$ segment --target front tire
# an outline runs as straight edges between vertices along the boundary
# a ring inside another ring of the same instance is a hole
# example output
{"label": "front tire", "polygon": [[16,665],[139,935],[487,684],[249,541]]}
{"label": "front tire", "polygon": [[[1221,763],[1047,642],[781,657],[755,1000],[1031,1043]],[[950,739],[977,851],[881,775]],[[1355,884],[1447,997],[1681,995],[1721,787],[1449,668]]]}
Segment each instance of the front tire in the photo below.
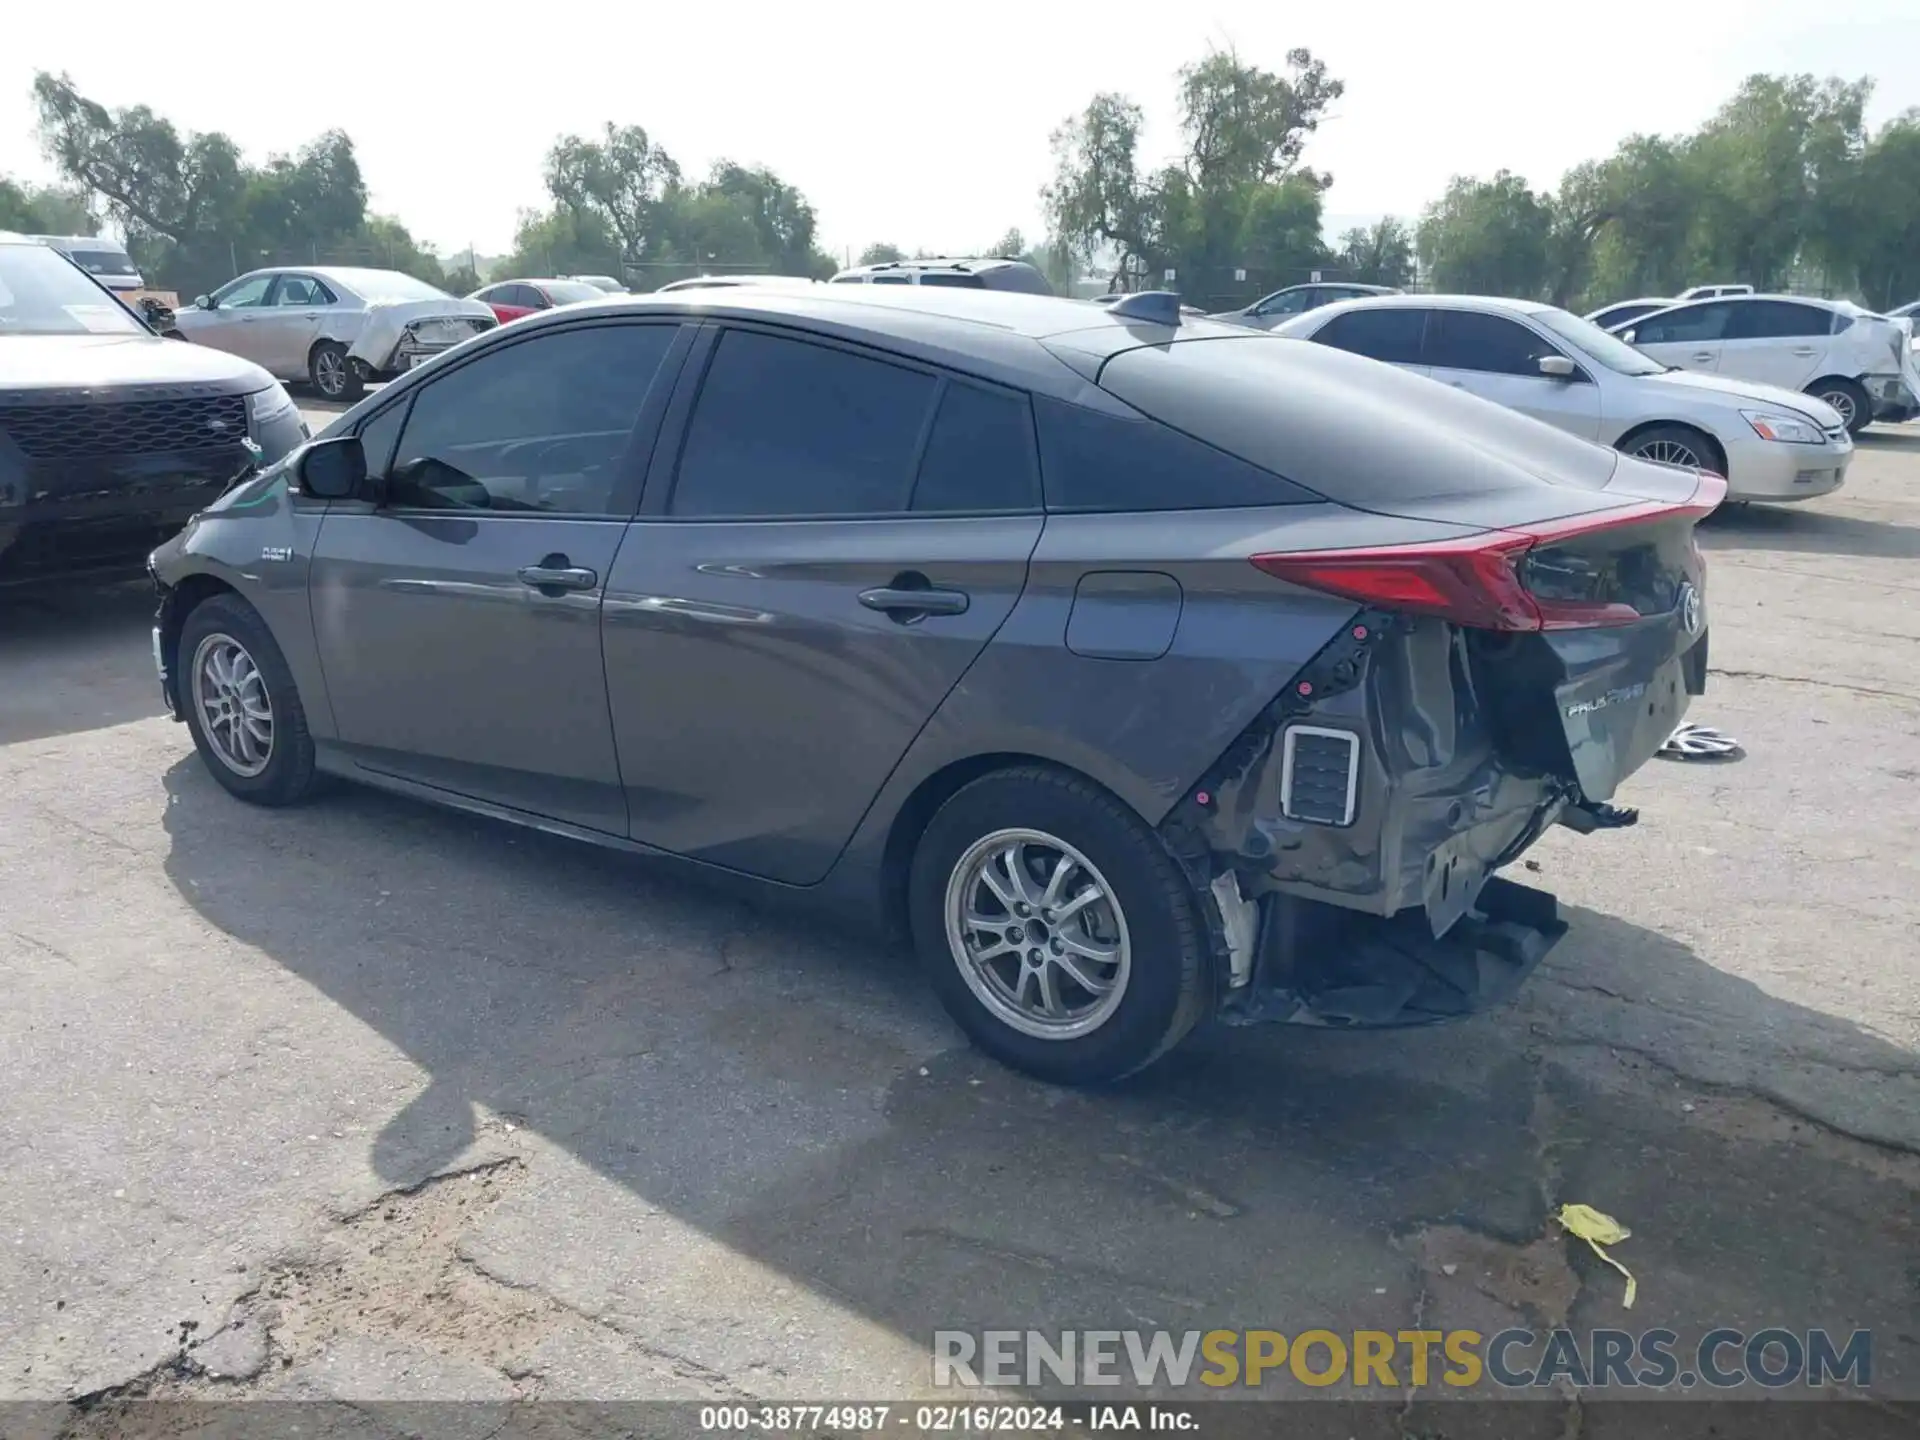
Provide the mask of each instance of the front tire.
{"label": "front tire", "polygon": [[1835,377],[1821,380],[1809,387],[1807,393],[1827,404],[1839,413],[1850,436],[1857,437],[1873,420],[1873,403],[1865,389],[1853,380]]}
{"label": "front tire", "polygon": [[916,951],[942,1004],[978,1047],[1005,1064],[1047,1081],[1079,1085],[1115,1081],[1152,1063],[1187,1035],[1207,1010],[1209,963],[1203,918],[1189,884],[1155,834],[1118,800],[1082,778],[1038,766],[997,772],[964,786],[937,811],[917,844],[909,879],[909,906]]}
{"label": "front tire", "polygon": [[345,347],[336,342],[324,341],[314,346],[309,359],[309,379],[314,389],[326,400],[351,404],[361,398],[365,390],[364,376],[348,355]]}
{"label": "front tire", "polygon": [[258,612],[236,595],[213,595],[188,614],[179,637],[178,658],[186,723],[203,761],[216,780],[232,795],[253,804],[274,807],[296,804],[311,794],[316,781],[315,752],[301,701],[283,654]]}

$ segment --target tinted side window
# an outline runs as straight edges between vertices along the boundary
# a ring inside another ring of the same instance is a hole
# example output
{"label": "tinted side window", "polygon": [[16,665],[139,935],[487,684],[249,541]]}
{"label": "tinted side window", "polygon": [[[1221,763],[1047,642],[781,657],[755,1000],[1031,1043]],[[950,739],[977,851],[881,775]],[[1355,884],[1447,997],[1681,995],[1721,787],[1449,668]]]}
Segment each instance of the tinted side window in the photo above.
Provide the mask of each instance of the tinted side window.
{"label": "tinted side window", "polygon": [[1435,323],[1428,333],[1427,362],[1434,367],[1489,373],[1540,377],[1538,362],[1542,356],[1560,353],[1553,345],[1507,317],[1477,312],[1441,310],[1435,312]]}
{"label": "tinted side window", "polygon": [[1047,507],[1051,511],[1107,512],[1226,508],[1296,503],[1317,498],[1282,478],[1146,418],[1125,420],[1038,395],[1034,399]]}
{"label": "tinted side window", "polygon": [[874,275],[870,277],[869,283],[876,284],[896,284],[905,285],[913,283],[910,276],[894,273],[896,274]]}
{"label": "tinted side window", "polygon": [[910,509],[921,512],[947,512],[1028,510],[1039,508],[1040,492],[1031,412],[1026,397],[955,382],[946,386],[913,490]]}
{"label": "tinted side window", "polygon": [[744,330],[725,332],[707,372],[689,424],[668,509],[670,514],[700,517],[827,516],[899,512],[907,506],[920,439],[938,383],[927,374],[833,348]]}
{"label": "tinted side window", "polygon": [[1300,289],[1280,293],[1257,306],[1254,313],[1261,316],[1266,316],[1303,313],[1318,303],[1311,299],[1312,292]]}
{"label": "tinted side window", "polygon": [[1735,307],[1726,301],[1691,306],[1641,321],[1635,327],[1634,341],[1636,345],[1717,341],[1723,338],[1732,311]]}
{"label": "tinted side window", "polygon": [[1827,336],[1833,329],[1833,313],[1817,307],[1783,301],[1755,300],[1735,303],[1725,333],[1727,339],[1743,339]]}
{"label": "tinted side window", "polygon": [[494,349],[423,386],[417,394],[388,473],[391,503],[398,507],[494,511],[518,514],[597,515],[610,513],[624,471],[630,437],[646,394],[677,331],[676,325],[625,325],[560,330]]}
{"label": "tinted side window", "polygon": [[1383,308],[1350,311],[1335,317],[1311,337],[1316,342],[1389,363],[1420,364],[1422,335],[1428,311],[1411,308]]}
{"label": "tinted side window", "polygon": [[985,280],[979,275],[941,272],[926,272],[921,275],[919,283],[924,286],[941,286],[955,288],[987,288]]}

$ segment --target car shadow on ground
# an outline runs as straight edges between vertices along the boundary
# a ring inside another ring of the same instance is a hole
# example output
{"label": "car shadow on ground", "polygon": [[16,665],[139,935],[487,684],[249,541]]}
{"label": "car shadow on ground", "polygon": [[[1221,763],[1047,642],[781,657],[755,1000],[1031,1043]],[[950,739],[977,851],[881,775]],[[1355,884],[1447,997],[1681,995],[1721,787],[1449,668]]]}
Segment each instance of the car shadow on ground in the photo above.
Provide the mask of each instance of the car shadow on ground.
{"label": "car shadow on ground", "polygon": [[[1916,1073],[1916,1056],[1839,1019],[1773,998],[1671,940],[1606,914],[1574,912],[1572,933],[1513,1009],[1437,1030],[1350,1034],[1292,1028],[1212,1031],[1135,1081],[1099,1092],[1069,1092],[1022,1079],[960,1045],[902,956],[820,924],[747,908],[664,867],[352,789],[295,812],[259,812],[228,799],[190,756],[166,773],[167,873],[187,904],[384,1035],[431,1078],[373,1141],[372,1165],[394,1187],[414,1184],[466,1151],[487,1112],[542,1135],[665,1215],[920,1346],[951,1327],[1405,1327],[1529,1323],[1667,1326],[1692,1337],[1715,1325],[1874,1328],[1874,1387],[1881,1395],[1920,1393],[1920,1169],[1910,1154],[1849,1139],[1749,1094],[1688,1083],[1654,1060],[1656,1038],[1851,1065],[1860,1087]],[[569,1210],[511,1223],[489,1262],[592,1313],[645,1313],[654,1286],[694,1305],[683,1249],[632,1219],[591,1275],[549,1254],[576,1201],[549,1196]],[[1618,1277],[1550,1229],[1551,1207],[1585,1201],[1628,1222],[1641,1302],[1623,1312]],[[714,1325],[753,1300],[714,1294]]]}
{"label": "car shadow on ground", "polygon": [[1868,558],[1908,559],[1920,557],[1920,526],[1867,518],[1823,509],[1818,501],[1796,506],[1747,505],[1723,507],[1703,521],[1697,532],[1704,548],[1850,555]]}
{"label": "car shadow on ground", "polygon": [[11,589],[0,593],[0,670],[7,678],[0,690],[0,744],[10,744],[126,723],[164,713],[149,642],[156,602],[151,584],[143,580],[108,586]]}

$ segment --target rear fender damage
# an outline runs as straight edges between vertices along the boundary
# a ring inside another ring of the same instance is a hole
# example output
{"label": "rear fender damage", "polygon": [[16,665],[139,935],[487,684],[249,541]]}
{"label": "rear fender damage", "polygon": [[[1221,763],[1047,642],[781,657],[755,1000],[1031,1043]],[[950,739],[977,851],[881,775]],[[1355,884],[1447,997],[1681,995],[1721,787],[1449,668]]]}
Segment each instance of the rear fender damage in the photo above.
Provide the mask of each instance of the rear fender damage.
{"label": "rear fender damage", "polygon": [[[1532,706],[1509,703],[1517,661],[1453,625],[1364,609],[1291,682],[1169,813],[1159,829],[1204,901],[1221,978],[1217,1012],[1227,1024],[1274,1020],[1333,1026],[1395,1026],[1449,1019],[1503,1003],[1566,930],[1552,895],[1493,876],[1559,820],[1584,830],[1631,822],[1630,814],[1586,803],[1550,709],[1544,733]],[[1351,788],[1343,798],[1338,781],[1316,793],[1333,811],[1302,819],[1289,732],[1351,739]]]}

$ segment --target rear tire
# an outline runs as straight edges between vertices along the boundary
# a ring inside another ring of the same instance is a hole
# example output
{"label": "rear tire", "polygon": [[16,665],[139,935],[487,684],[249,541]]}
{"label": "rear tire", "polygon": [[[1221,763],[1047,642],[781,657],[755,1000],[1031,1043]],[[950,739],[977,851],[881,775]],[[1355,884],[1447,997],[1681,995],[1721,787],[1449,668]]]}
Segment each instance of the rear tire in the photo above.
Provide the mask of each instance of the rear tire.
{"label": "rear tire", "polygon": [[309,379],[314,389],[326,400],[351,404],[361,398],[365,391],[364,376],[348,355],[345,347],[336,342],[322,341],[314,346],[309,359]]}
{"label": "rear tire", "polygon": [[182,627],[177,649],[181,707],[197,750],[214,778],[232,795],[250,803],[272,807],[296,804],[312,793],[316,782],[315,752],[300,697],[282,652],[259,613],[235,594],[210,596],[188,614]]}
{"label": "rear tire", "polygon": [[1703,432],[1678,424],[1659,424],[1634,434],[1616,446],[1625,454],[1654,462],[1709,470],[1724,474],[1725,464],[1719,457],[1717,449]]}
{"label": "rear tire", "polygon": [[1853,380],[1837,377],[1832,377],[1815,382],[1806,392],[1830,406],[1840,414],[1850,436],[1857,437],[1873,421],[1873,403],[1865,389]]}
{"label": "rear tire", "polygon": [[1210,963],[1202,913],[1187,881],[1153,831],[1120,802],[1085,779],[1038,766],[996,772],[966,785],[941,807],[918,840],[909,877],[909,910],[916,950],[941,1004],[980,1049],[1014,1068],[1050,1082],[1075,1085],[1114,1081],[1149,1065],[1183,1039],[1206,1012]]}

